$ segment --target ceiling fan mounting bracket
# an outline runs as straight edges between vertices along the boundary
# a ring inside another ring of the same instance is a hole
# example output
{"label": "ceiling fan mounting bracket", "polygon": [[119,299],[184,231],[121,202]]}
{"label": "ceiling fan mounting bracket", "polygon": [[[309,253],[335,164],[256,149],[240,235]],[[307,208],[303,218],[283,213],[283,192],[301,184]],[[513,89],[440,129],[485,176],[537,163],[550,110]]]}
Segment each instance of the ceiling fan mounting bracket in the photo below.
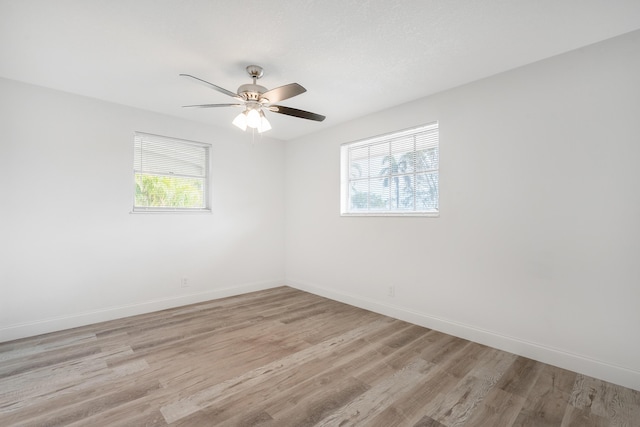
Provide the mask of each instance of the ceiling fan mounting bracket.
{"label": "ceiling fan mounting bracket", "polygon": [[263,68],[257,65],[250,65],[246,67],[246,70],[250,76],[254,79],[258,79],[262,77],[263,75]]}

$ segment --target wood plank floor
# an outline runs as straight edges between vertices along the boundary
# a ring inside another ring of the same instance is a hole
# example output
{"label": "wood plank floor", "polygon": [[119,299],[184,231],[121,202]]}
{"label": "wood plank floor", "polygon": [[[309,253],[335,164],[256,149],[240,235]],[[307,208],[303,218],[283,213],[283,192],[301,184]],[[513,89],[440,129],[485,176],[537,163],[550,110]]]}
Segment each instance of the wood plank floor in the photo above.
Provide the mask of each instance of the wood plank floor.
{"label": "wood plank floor", "polygon": [[357,426],[640,426],[640,392],[619,386],[286,287],[262,291],[0,344],[0,426]]}

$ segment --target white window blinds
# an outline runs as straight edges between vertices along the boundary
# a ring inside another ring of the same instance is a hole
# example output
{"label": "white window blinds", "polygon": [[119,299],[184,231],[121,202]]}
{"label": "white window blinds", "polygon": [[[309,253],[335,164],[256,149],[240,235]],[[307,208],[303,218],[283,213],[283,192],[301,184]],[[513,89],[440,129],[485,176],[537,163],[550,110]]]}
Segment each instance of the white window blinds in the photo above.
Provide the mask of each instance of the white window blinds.
{"label": "white window blinds", "polygon": [[341,213],[345,215],[354,214],[407,215],[437,215],[439,208],[439,140],[438,123],[432,124],[346,144],[341,147],[342,173],[342,190]]}
{"label": "white window blinds", "polygon": [[135,186],[134,211],[209,211],[209,159],[210,145],[196,142],[144,133],[136,132],[134,138],[134,176]]}

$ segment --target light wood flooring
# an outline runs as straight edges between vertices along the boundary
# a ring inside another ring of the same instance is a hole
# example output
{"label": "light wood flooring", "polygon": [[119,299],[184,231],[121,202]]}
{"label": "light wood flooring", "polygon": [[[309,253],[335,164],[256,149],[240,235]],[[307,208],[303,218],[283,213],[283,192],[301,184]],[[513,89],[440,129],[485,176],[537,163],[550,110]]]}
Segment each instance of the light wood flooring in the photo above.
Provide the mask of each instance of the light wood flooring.
{"label": "light wood flooring", "polygon": [[286,287],[262,291],[0,344],[0,426],[382,426],[491,426],[640,426],[640,392],[619,386]]}

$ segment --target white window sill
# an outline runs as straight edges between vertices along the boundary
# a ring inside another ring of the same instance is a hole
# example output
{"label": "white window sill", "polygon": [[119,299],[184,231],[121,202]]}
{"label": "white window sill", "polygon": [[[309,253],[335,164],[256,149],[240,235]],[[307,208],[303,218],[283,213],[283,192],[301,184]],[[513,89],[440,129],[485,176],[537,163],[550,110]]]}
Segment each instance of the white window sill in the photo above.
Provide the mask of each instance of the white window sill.
{"label": "white window sill", "polygon": [[151,209],[147,210],[143,209],[138,209],[128,212],[131,214],[211,214],[213,210],[207,209],[190,210],[184,209]]}
{"label": "white window sill", "polygon": [[400,213],[382,212],[378,213],[376,212],[356,213],[344,213],[339,214],[344,217],[429,217],[436,218],[440,216],[440,212],[412,212]]}

